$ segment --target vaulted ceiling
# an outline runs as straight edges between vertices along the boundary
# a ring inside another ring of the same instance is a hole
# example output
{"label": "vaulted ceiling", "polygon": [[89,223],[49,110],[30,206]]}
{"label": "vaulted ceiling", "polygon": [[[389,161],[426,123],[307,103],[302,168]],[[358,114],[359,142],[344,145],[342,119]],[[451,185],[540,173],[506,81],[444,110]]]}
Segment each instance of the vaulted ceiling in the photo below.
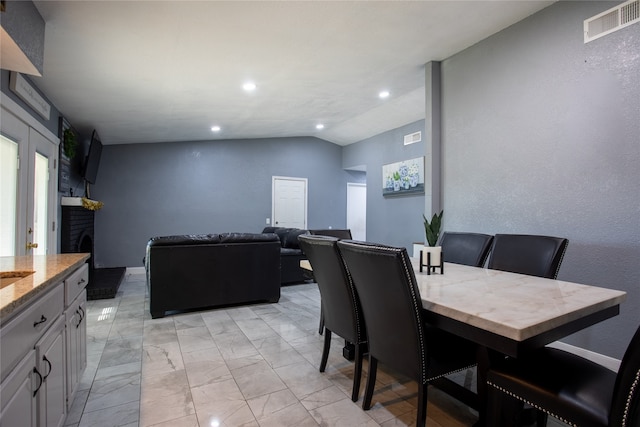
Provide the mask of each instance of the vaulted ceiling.
{"label": "vaulted ceiling", "polygon": [[[549,1],[476,1],[35,1],[36,6],[46,23],[43,77],[31,78],[76,129],[86,134],[96,128],[105,144],[301,136],[315,136],[343,146],[424,118],[424,63],[445,59],[553,3]],[[241,87],[250,80],[257,87],[248,93]],[[383,100],[377,95],[385,89],[390,96]],[[212,132],[211,126],[220,126],[220,131]]]}

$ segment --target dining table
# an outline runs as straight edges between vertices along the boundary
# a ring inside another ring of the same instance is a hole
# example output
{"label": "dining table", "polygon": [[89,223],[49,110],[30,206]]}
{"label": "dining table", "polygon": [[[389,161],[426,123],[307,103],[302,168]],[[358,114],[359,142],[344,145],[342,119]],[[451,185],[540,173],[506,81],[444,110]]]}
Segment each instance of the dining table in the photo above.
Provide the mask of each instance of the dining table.
{"label": "dining table", "polygon": [[[478,409],[479,415],[478,426],[484,426],[486,398],[486,383],[484,379],[492,361],[497,358],[518,357],[619,314],[621,303],[626,299],[626,292],[590,284],[582,284],[478,267],[468,266],[445,262],[442,269],[421,269],[419,258],[411,258],[426,322],[478,344],[477,361],[477,398],[472,406]],[[301,268],[312,270],[310,263],[305,260],[300,263]],[[447,388],[446,383],[440,382],[437,386]],[[462,396],[464,402],[469,401],[468,396]]]}
{"label": "dining table", "polygon": [[477,389],[479,420],[477,426],[484,425],[486,398],[486,373],[494,359],[507,357],[520,357],[536,349],[619,314],[620,304],[626,299],[626,292],[593,285],[582,284],[503,271],[449,263],[444,263],[444,269],[432,271],[421,270],[419,259],[411,259],[420,294],[425,320],[433,325],[478,344]]}

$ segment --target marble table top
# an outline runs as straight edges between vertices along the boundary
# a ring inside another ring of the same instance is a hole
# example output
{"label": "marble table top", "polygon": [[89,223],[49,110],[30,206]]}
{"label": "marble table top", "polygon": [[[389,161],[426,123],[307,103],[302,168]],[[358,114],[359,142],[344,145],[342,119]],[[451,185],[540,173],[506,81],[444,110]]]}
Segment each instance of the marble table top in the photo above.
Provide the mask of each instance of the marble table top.
{"label": "marble table top", "polygon": [[444,274],[420,272],[418,270],[419,260],[412,259],[415,273],[424,308],[430,311],[516,341],[522,341],[609,307],[618,305],[626,299],[626,292],[605,288],[500,271],[445,263]]}
{"label": "marble table top", "polygon": [[74,253],[72,254],[38,255],[30,256],[0,257],[0,271],[4,277],[9,278],[14,272],[27,273],[33,273],[0,288],[0,321],[4,322],[14,313],[24,306],[34,297],[44,292],[63,280],[66,276],[82,265],[91,255],[87,253]]}

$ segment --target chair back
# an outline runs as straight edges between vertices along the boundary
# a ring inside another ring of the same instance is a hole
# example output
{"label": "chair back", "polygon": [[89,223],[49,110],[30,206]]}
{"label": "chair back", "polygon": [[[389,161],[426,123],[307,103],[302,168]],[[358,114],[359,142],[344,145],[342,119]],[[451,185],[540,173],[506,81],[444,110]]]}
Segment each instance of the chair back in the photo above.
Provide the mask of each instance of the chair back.
{"label": "chair back", "polygon": [[339,240],[334,237],[306,235],[300,235],[299,240],[300,246],[307,256],[312,267],[314,276],[320,290],[325,327],[348,341],[357,344],[366,341],[366,331],[359,300],[350,276],[346,269],[336,244]]}
{"label": "chair back", "polygon": [[640,328],[638,328],[635,333],[623,357],[616,379],[614,389],[610,414],[609,426],[633,427],[640,426]]}
{"label": "chair back", "polygon": [[318,235],[335,237],[341,239],[345,239],[352,240],[352,235],[350,229],[315,229],[313,230],[309,230],[309,234],[314,235]]}
{"label": "chair back", "polygon": [[485,234],[460,232],[443,232],[441,243],[444,261],[459,264],[480,267],[484,266],[493,241],[493,236]]}
{"label": "chair back", "polygon": [[424,383],[427,375],[425,334],[421,311],[422,305],[413,270],[406,248],[398,248],[361,242],[340,240],[338,244],[347,268],[353,279],[354,284],[361,302],[368,333],[369,354],[381,362],[412,378],[419,379]]}
{"label": "chair back", "polygon": [[493,269],[541,277],[555,279],[559,269],[568,244],[568,239],[549,236],[505,234],[496,234],[494,238],[491,253],[488,264],[488,268]]}

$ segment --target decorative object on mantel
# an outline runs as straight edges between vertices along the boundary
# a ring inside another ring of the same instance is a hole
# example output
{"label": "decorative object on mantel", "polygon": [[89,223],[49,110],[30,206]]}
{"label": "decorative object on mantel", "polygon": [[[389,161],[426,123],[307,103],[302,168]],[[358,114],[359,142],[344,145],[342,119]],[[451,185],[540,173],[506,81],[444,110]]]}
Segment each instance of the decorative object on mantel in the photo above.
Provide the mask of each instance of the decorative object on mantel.
{"label": "decorative object on mantel", "polygon": [[104,206],[103,202],[91,200],[87,198],[83,197],[82,200],[83,207],[84,207],[89,210],[95,211],[99,210]]}
{"label": "decorative object on mantel", "polygon": [[92,200],[88,198],[84,197],[61,197],[61,206],[75,206],[82,207],[89,210],[96,211],[101,209],[104,205],[104,203],[100,201]]}
{"label": "decorative object on mantel", "polygon": [[[423,219],[427,244],[420,252],[420,264],[419,271],[423,272],[423,266],[427,266],[427,274],[431,274],[431,272],[435,272],[439,267],[441,275],[444,271],[443,266],[442,246],[436,246],[440,233],[443,210],[438,214],[434,214],[430,222],[423,213]],[[423,262],[426,256],[426,264]]]}
{"label": "decorative object on mantel", "polygon": [[70,159],[74,159],[76,152],[78,143],[77,142],[77,138],[75,134],[71,128],[66,128],[63,133],[63,148],[64,154]]}
{"label": "decorative object on mantel", "polygon": [[424,193],[425,184],[424,175],[424,156],[399,162],[385,165],[382,168],[382,184],[383,196],[397,196]]}

